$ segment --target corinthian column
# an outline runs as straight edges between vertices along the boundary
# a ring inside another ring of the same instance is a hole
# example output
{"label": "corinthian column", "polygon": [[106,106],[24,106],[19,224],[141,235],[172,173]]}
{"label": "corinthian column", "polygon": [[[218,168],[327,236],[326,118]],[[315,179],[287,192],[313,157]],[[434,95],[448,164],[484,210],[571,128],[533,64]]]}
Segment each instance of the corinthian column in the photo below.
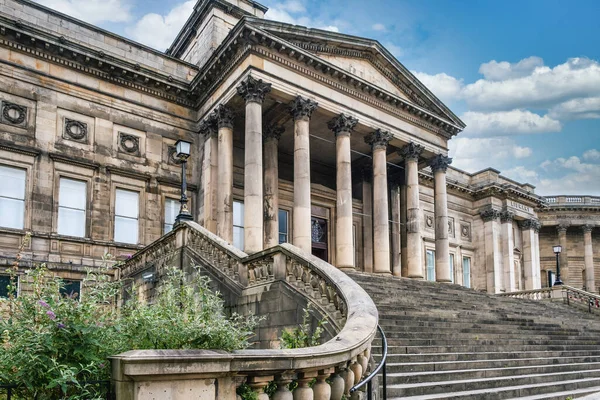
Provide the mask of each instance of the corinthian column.
{"label": "corinthian column", "polygon": [[216,117],[212,114],[206,120],[201,123],[199,132],[205,136],[203,169],[202,173],[203,181],[204,207],[204,225],[209,231],[215,234],[217,233],[217,206],[218,184],[218,145],[217,122]]}
{"label": "corinthian column", "polygon": [[504,276],[504,286],[505,292],[512,292],[516,290],[516,284],[514,266],[514,248],[513,225],[514,214],[507,210],[503,210],[500,214],[500,218],[502,226],[502,235],[501,233],[502,241],[503,264]]}
{"label": "corinthian column", "polygon": [[559,257],[560,259],[561,279],[564,284],[569,284],[569,275],[568,254],[568,250],[567,232],[568,224],[559,224],[557,228],[559,244],[563,248]]}
{"label": "corinthian column", "polygon": [[399,154],[404,158],[405,164],[406,198],[406,234],[407,270],[409,278],[423,279],[422,251],[422,240],[420,228],[419,188],[418,175],[418,163],[419,157],[423,151],[423,146],[411,142],[400,150]]}
{"label": "corinthian column", "polygon": [[311,115],[316,108],[318,104],[312,100],[303,98],[299,96],[290,104],[290,111],[294,119],[294,195],[293,218],[293,229],[292,236],[293,244],[308,253],[312,252],[311,231],[311,199],[310,166],[309,125]]}
{"label": "corinthian column", "polygon": [[265,221],[264,232],[264,240],[265,248],[269,248],[279,244],[279,224],[278,217],[279,203],[278,180],[278,143],[281,136],[285,130],[284,126],[270,125],[263,128],[264,152],[264,209],[264,217]]}
{"label": "corinthian column", "polygon": [[434,175],[434,202],[435,224],[435,261],[436,281],[441,282],[452,282],[449,261],[448,209],[447,206],[446,176],[447,167],[453,161],[449,157],[439,154],[430,160],[429,164]]}
{"label": "corinthian column", "polygon": [[588,292],[595,292],[595,278],[593,258],[592,236],[592,232],[593,228],[591,225],[586,225],[582,227],[584,239],[584,254],[585,276],[585,287]]}
{"label": "corinthian column", "polygon": [[486,285],[488,293],[499,293],[502,288],[502,261],[499,244],[500,228],[498,221],[501,211],[490,206],[480,212],[480,216],[483,221],[484,227],[484,245],[485,263]]}
{"label": "corinthian column", "polygon": [[246,102],[245,131],[244,201],[244,251],[249,254],[263,250],[263,187],[262,122],[262,104],[265,96],[271,89],[271,84],[265,83],[261,80],[257,80],[249,75],[237,88],[237,92]]}
{"label": "corinthian column", "polygon": [[350,116],[341,114],[328,122],[328,127],[335,133],[336,139],[336,222],[336,263],[338,268],[343,268],[353,269],[355,250],[353,240],[352,205],[352,188],[350,134],[358,122],[358,120]]}
{"label": "corinthian column", "polygon": [[386,152],[388,144],[392,137],[389,132],[378,129],[365,137],[365,142],[372,146],[373,162],[373,200],[374,258],[374,273],[380,273],[391,274],[390,259],[388,194],[387,183],[387,159]]}
{"label": "corinthian column", "polygon": [[520,222],[520,226],[522,230],[523,244],[523,258],[525,282],[525,290],[531,290],[540,288],[540,277],[535,236],[540,227],[540,223],[535,219],[528,219]]}
{"label": "corinthian column", "polygon": [[218,183],[217,206],[217,235],[230,243],[233,241],[233,209],[232,204],[233,168],[233,113],[230,108],[223,105],[219,105],[215,112],[214,116],[217,120],[218,126]]}

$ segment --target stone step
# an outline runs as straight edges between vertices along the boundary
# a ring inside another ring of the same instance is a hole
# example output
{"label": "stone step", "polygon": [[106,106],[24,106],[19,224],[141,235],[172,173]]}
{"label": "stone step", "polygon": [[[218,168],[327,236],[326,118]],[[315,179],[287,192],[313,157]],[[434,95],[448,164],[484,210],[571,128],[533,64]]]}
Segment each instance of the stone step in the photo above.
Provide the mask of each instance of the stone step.
{"label": "stone step", "polygon": [[598,345],[530,345],[508,346],[485,345],[481,346],[474,344],[469,345],[453,346],[388,346],[390,352],[398,354],[442,353],[459,352],[473,353],[474,352],[489,352],[494,351],[507,352],[540,351],[548,350],[555,351],[580,350],[593,350],[598,349]]}
{"label": "stone step", "polygon": [[429,330],[423,331],[384,330],[387,340],[402,339],[406,340],[413,339],[428,340],[437,339],[441,337],[450,337],[457,340],[494,340],[523,339],[524,336],[529,340],[542,340],[583,341],[600,340],[598,335],[566,335],[561,332],[556,332],[544,334],[537,332],[532,333],[524,331],[512,330],[505,332],[498,331],[494,332],[486,332],[475,329],[471,329],[466,332],[461,330],[450,330],[436,329],[436,331]]}
{"label": "stone step", "polygon": [[590,400],[600,400],[600,386],[595,386],[597,387],[592,387],[561,392],[548,394],[541,394],[521,397],[508,399],[506,400],[563,400],[571,398],[571,399]]}
{"label": "stone step", "polygon": [[[591,357],[600,356],[600,350],[594,350],[558,351],[551,351],[507,352],[469,352],[437,353],[405,354],[396,354],[392,353],[388,354],[388,362],[422,363],[425,362],[456,362],[471,361],[475,362],[482,361],[491,361],[503,359],[512,359],[516,360],[520,359],[537,358],[548,358],[552,359],[562,357]],[[374,348],[373,353],[377,360],[379,360],[379,348]]]}
{"label": "stone step", "polygon": [[422,346],[450,347],[461,346],[496,346],[505,348],[508,347],[518,348],[520,346],[596,346],[600,345],[600,341],[587,339],[575,340],[545,339],[533,339],[526,336],[520,338],[492,339],[480,339],[476,338],[468,339],[416,339],[388,338],[388,346],[409,346],[407,347]]}

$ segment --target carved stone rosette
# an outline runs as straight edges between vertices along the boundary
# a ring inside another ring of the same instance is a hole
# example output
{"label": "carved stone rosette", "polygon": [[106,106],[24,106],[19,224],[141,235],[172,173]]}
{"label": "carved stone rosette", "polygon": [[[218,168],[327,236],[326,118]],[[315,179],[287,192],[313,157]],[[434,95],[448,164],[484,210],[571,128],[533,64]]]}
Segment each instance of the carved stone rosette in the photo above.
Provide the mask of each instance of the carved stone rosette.
{"label": "carved stone rosette", "polygon": [[228,128],[233,129],[233,125],[234,117],[233,111],[228,107],[224,105],[219,105],[211,115],[209,118],[214,118],[217,122],[218,128]]}
{"label": "carved stone rosette", "polygon": [[481,217],[484,222],[487,222],[499,219],[501,215],[501,211],[490,207],[481,211],[480,214]]}
{"label": "carved stone rosette", "polygon": [[500,213],[500,219],[502,223],[505,223],[513,220],[514,218],[514,213],[511,212],[507,210],[502,210]]}
{"label": "carved stone rosette", "polygon": [[290,103],[289,108],[290,112],[295,120],[299,119],[306,118],[310,119],[312,112],[318,107],[318,103],[313,101],[309,99],[306,99],[300,96],[298,96]]}
{"label": "carved stone rosette", "polygon": [[358,119],[344,114],[340,114],[328,122],[328,128],[333,131],[336,136],[343,135],[350,135],[352,131],[358,123]]}
{"label": "carved stone rosette", "polygon": [[183,161],[179,158],[178,158],[176,154],[177,152],[176,146],[168,146],[168,164],[176,165],[180,165]]}
{"label": "carved stone rosette", "polygon": [[64,136],[69,139],[77,141],[85,141],[87,134],[87,124],[78,121],[65,118],[64,123]]}
{"label": "carved stone rosette", "polygon": [[20,125],[26,120],[27,112],[27,107],[4,101],[2,103],[2,118],[9,123],[15,125]]}
{"label": "carved stone rosette", "polygon": [[262,80],[258,80],[249,75],[237,88],[237,93],[247,102],[253,102],[262,103],[265,97],[271,90],[271,84],[263,82]]}
{"label": "carved stone rosette", "polygon": [[424,150],[424,146],[416,144],[412,142],[411,142],[398,151],[398,154],[404,158],[404,160],[414,160],[418,161],[419,158]]}
{"label": "carved stone rosette", "polygon": [[366,136],[364,139],[366,143],[371,145],[372,150],[381,149],[386,149],[388,145],[392,138],[391,132],[380,130],[382,129],[378,129]]}
{"label": "carved stone rosette", "polygon": [[281,136],[285,131],[285,127],[281,125],[273,124],[263,125],[263,136],[264,140],[276,140],[278,141],[281,137]]}
{"label": "carved stone rosette", "polygon": [[199,128],[199,133],[207,137],[213,137],[217,135],[217,116],[214,112],[205,119],[200,123]]}
{"label": "carved stone rosette", "polygon": [[139,137],[125,133],[119,131],[119,139],[120,149],[125,152],[131,154],[139,154],[140,149],[139,144]]}
{"label": "carved stone rosette", "polygon": [[439,154],[430,159],[429,161],[429,165],[431,168],[432,172],[441,171],[446,172],[448,167],[451,163],[452,162],[452,158]]}

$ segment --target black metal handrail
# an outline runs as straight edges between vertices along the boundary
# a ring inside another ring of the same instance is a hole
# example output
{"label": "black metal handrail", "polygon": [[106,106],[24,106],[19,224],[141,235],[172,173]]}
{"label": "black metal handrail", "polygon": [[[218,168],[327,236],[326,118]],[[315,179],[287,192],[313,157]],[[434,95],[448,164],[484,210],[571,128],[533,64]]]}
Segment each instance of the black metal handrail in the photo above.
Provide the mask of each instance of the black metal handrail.
{"label": "black metal handrail", "polygon": [[375,376],[382,370],[382,400],[387,400],[387,383],[386,364],[388,352],[388,348],[387,341],[386,337],[380,325],[378,323],[377,328],[381,336],[382,343],[381,344],[381,349],[382,357],[380,362],[378,366],[365,378],[360,382],[351,388],[349,392],[352,393],[363,387],[366,383],[367,387],[367,400],[372,400],[372,381]]}

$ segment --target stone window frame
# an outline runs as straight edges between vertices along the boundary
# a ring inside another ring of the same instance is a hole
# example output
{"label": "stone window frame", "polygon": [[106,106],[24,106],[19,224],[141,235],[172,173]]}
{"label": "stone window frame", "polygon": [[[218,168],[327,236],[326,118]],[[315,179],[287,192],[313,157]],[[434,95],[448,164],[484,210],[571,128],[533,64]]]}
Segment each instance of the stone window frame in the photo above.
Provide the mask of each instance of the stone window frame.
{"label": "stone window frame", "polygon": [[32,195],[34,187],[33,177],[35,158],[36,157],[9,151],[4,149],[0,149],[0,164],[10,167],[23,169],[26,170],[25,177],[25,191],[24,206],[23,229],[17,229],[2,227],[0,229],[21,232],[30,231],[32,228],[32,220],[31,215],[32,211]]}
{"label": "stone window frame", "polygon": [[[110,210],[109,233],[109,238],[112,243],[118,243],[122,247],[126,247],[128,246],[135,247],[146,244],[146,208],[147,200],[146,180],[138,179],[116,173],[114,171],[111,175],[110,190]],[[139,192],[138,202],[138,243],[127,243],[115,242],[114,238],[115,224],[116,190],[118,189],[135,192]]]}
{"label": "stone window frame", "polygon": [[[163,236],[165,234],[171,231],[165,231],[166,223],[167,225],[166,218],[166,205],[168,200],[174,201],[179,204],[180,204],[180,197],[176,197],[172,194],[170,193],[166,194],[164,192],[161,196],[161,212],[162,210],[161,217],[161,232]],[[174,220],[171,230],[172,230],[175,224]]]}
{"label": "stone window frame", "polygon": [[[53,194],[52,223],[52,234],[58,236],[66,238],[72,238],[87,239],[91,238],[91,229],[93,200],[93,196],[95,169],[88,167],[78,166],[63,163],[59,161],[55,161],[53,175]],[[75,180],[84,181],[86,184],[86,202],[85,225],[85,237],[78,237],[62,235],[58,233],[58,223],[59,201],[60,181],[60,177]]]}
{"label": "stone window frame", "polygon": [[461,257],[460,262],[461,260],[461,270],[462,280],[459,284],[464,287],[464,277],[463,260],[465,257],[470,258],[471,262],[470,263],[470,277],[469,275],[470,288],[473,288],[474,281],[473,280],[473,275],[475,259],[475,252],[472,250],[466,250],[462,248],[460,253]]}
{"label": "stone window frame", "polygon": [[435,274],[435,245],[424,242],[423,249],[423,263],[422,261],[423,268],[423,276],[425,281],[428,281],[427,272],[427,255],[428,251],[434,252],[433,253],[433,258],[434,262],[433,269],[433,276],[434,280],[431,282],[435,282],[436,277]]}

